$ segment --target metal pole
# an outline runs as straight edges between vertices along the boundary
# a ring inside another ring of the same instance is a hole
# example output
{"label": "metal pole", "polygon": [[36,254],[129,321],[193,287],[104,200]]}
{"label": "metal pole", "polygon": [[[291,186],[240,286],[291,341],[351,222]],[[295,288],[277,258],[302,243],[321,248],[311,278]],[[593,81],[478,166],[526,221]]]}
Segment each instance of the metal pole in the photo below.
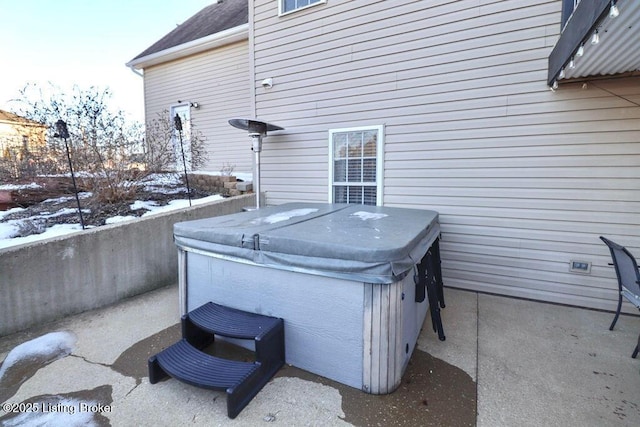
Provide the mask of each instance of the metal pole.
{"label": "metal pole", "polygon": [[256,167],[255,181],[256,203],[256,208],[260,210],[260,152],[254,152]]}
{"label": "metal pole", "polygon": [[256,209],[260,209],[260,155],[262,143],[262,135],[254,133],[255,134],[251,134],[253,144],[252,149],[254,153],[255,165],[256,170],[254,175],[254,190],[256,194]]}
{"label": "metal pole", "polygon": [[182,130],[182,122],[180,117],[177,113],[174,117],[174,122],[176,130],[178,131],[181,150],[182,159],[186,185],[188,193],[189,206],[192,206],[191,200],[191,196],[190,185],[189,185],[187,169],[185,156],[183,143]]}
{"label": "metal pole", "polygon": [[69,146],[67,142],[67,138],[69,138],[69,135],[66,123],[61,119],[56,122],[57,132],[56,136],[63,138],[65,145],[66,153],[69,167],[71,175],[77,206],[80,223],[83,230],[85,229],[85,226],[82,214],[81,206],[77,187],[73,168],[71,159]]}

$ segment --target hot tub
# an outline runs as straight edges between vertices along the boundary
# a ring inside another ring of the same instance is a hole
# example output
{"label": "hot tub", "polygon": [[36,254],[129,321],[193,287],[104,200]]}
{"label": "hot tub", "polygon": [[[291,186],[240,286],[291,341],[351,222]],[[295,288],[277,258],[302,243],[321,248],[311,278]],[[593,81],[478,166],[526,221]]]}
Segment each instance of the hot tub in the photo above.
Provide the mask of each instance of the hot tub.
{"label": "hot tub", "polygon": [[424,284],[415,284],[416,266],[439,238],[440,230],[437,211],[339,204],[291,203],[223,216],[174,224],[174,235],[179,251],[179,281],[181,310],[184,314],[210,301],[241,310],[284,318],[286,363],[373,394],[391,393],[397,387],[413,350],[428,309],[428,299],[424,297]]}

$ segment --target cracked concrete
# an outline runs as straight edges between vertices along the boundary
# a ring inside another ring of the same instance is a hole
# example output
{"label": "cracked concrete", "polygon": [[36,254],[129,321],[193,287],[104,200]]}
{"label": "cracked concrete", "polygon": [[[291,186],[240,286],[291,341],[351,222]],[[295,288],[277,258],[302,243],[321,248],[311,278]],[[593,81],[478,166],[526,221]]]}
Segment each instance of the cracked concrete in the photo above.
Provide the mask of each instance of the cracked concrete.
{"label": "cracked concrete", "polygon": [[[452,425],[459,426],[564,425],[640,425],[640,361],[629,358],[640,328],[640,317],[622,316],[614,332],[606,330],[612,314],[446,289],[447,307],[442,312],[447,341],[439,342],[427,320],[399,389],[390,395],[374,396],[290,366],[285,366],[233,421],[226,417],[226,397],[224,393],[196,388],[171,379],[150,385],[147,376],[147,358],[178,339],[180,333],[176,287],[169,287],[134,298],[105,309],[96,310],[16,334],[0,338],[0,361],[16,346],[52,331],[70,331],[78,338],[70,355],[57,359],[32,359],[23,383],[15,374],[0,377],[0,387],[6,401],[24,409],[29,404],[63,411],[0,414],[0,426],[34,424],[70,426],[91,424],[101,426],[156,425],[259,425],[269,423],[284,425],[428,426]],[[217,343],[214,351],[242,356],[244,349]],[[95,411],[71,414],[63,410],[92,404]]]}

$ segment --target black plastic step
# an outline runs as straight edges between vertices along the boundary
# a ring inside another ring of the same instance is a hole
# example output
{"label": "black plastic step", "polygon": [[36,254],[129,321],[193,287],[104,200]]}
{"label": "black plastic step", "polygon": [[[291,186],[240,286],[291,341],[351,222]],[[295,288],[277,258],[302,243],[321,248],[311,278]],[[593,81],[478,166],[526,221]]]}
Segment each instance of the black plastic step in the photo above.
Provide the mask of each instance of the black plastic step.
{"label": "black plastic step", "polygon": [[[236,361],[219,358],[205,353],[191,346],[186,340],[182,339],[156,355],[155,359],[165,373],[186,383],[200,387],[225,391],[236,386],[250,376],[257,372],[260,367],[259,363]],[[158,382],[149,377],[152,384]]]}
{"label": "black plastic step", "polygon": [[188,313],[189,320],[199,329],[212,333],[232,338],[245,339],[257,339],[263,336],[278,325],[282,320],[274,317],[266,316],[247,312],[213,303],[209,302]]}
{"label": "black plastic step", "polygon": [[[208,389],[225,390],[227,394],[227,410],[229,418],[235,418],[240,412],[284,364],[285,358],[284,333],[284,323],[283,319],[246,312],[209,302],[182,317],[182,339],[148,360],[149,380],[152,385],[169,376],[189,384]],[[199,350],[214,341],[214,335],[255,341],[256,362],[246,362],[223,359],[210,355]]]}

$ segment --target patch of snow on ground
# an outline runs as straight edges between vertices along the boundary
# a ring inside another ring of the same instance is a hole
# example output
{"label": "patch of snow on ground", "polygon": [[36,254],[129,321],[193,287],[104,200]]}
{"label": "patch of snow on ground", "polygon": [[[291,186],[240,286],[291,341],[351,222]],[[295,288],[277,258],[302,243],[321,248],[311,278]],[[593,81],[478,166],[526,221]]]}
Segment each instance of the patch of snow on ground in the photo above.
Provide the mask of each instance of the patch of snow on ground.
{"label": "patch of snow on ground", "polygon": [[369,220],[378,220],[380,219],[389,216],[386,214],[380,213],[376,213],[361,211],[357,211],[359,212],[352,213],[351,216],[355,216],[364,221]]}
{"label": "patch of snow on ground", "polygon": [[131,210],[147,209],[149,210],[153,209],[159,205],[156,201],[136,201],[129,206]]}
{"label": "patch of snow on ground", "polygon": [[0,190],[6,190],[11,191],[15,190],[28,189],[37,189],[42,187],[38,184],[34,182],[33,183],[27,184],[22,184],[18,185],[14,184],[6,184],[0,185]]}
{"label": "patch of snow on ground", "polygon": [[157,192],[161,191],[166,194],[173,194],[181,192],[183,188],[163,188],[166,187],[174,187],[182,185],[182,175],[176,173],[172,174],[168,174],[151,174],[142,181],[145,191],[153,191]]}
{"label": "patch of snow on ground", "polygon": [[[39,215],[40,217],[45,218],[53,218],[65,215],[72,214],[77,214],[78,210],[73,208],[63,208],[54,213],[42,214]],[[82,209],[82,213],[90,214],[90,210],[86,209]]]}
{"label": "patch of snow on ground", "polygon": [[[169,201],[168,205],[163,206],[159,206],[148,208],[146,209],[151,209],[142,215],[144,217],[152,215],[166,212],[189,207],[189,200],[185,199],[178,199],[176,200]],[[208,203],[214,201],[223,199],[223,197],[219,195],[212,195],[205,197],[191,200],[191,203],[192,206]]]}
{"label": "patch of snow on ground", "polygon": [[[77,213],[77,209],[63,209],[56,212],[29,218],[0,223],[0,249],[63,235],[82,230],[81,224],[59,224],[46,229],[43,233],[20,237],[13,237],[20,234],[21,227],[28,222],[33,222],[40,218],[50,218],[71,213]],[[158,174],[152,174],[144,179],[144,184],[148,191],[169,194],[184,191],[181,174],[177,173],[169,174],[162,173]],[[143,209],[148,210],[141,216],[148,216],[188,207],[190,206],[188,199],[171,200],[168,205],[160,206],[154,201],[136,201],[129,206],[131,210]],[[191,205],[197,205],[223,199],[219,194],[191,200]],[[139,217],[125,215],[127,216],[115,216],[104,221],[108,224],[131,220]],[[25,210],[21,208],[13,208],[6,211],[0,211],[0,219],[10,214]],[[46,199],[44,203],[75,199],[75,196],[65,196],[57,199]],[[81,192],[78,196],[82,199],[91,197],[92,193],[88,192]],[[38,184],[30,184],[26,187],[36,188]],[[10,187],[9,185],[5,185],[0,188]],[[83,213],[89,212],[83,208]]]}
{"label": "patch of snow on ground", "polygon": [[73,333],[62,331],[49,333],[21,344],[12,349],[7,355],[0,369],[0,381],[7,370],[12,366],[24,360],[35,359],[44,359],[51,361],[64,357],[71,353],[75,347],[77,339]]}
{"label": "patch of snow on ground", "polygon": [[[77,199],[74,197],[76,196],[61,196],[63,197],[56,198],[52,198],[44,200],[42,203],[55,203],[64,202]],[[79,192],[78,194],[78,198],[83,199],[85,199],[90,197],[94,194],[91,192]]]}
{"label": "patch of snow on ground", "polygon": [[23,208],[17,207],[4,211],[0,211],[0,219],[1,219],[10,214],[26,210]]}
{"label": "patch of snow on ground", "polygon": [[[149,210],[141,216],[144,217],[188,207],[189,207],[189,203],[188,199],[170,200],[166,206],[158,206],[158,203],[154,201],[137,201],[130,205],[130,209],[134,210],[144,209]],[[190,202],[192,206],[203,204],[222,199],[223,197],[219,195],[213,195],[202,198],[194,199]],[[115,216],[106,220],[106,224],[111,224],[131,220],[139,217],[131,215],[133,216]]]}
{"label": "patch of snow on ground", "polygon": [[111,224],[118,223],[131,220],[137,219],[139,217],[132,215],[126,216],[122,216],[119,215],[112,217],[105,220],[105,224]]}
{"label": "patch of snow on ground", "polygon": [[20,227],[19,221],[9,221],[4,223],[0,223],[0,243],[4,239],[10,239],[14,236],[18,235]]}
{"label": "patch of snow on ground", "polygon": [[0,223],[0,249],[19,245],[49,238],[65,235],[82,230],[81,224],[57,224],[46,229],[43,233],[31,235],[23,237],[17,237],[13,238],[9,237],[2,237],[4,233],[12,232],[14,226],[18,227],[20,226],[15,224],[5,223]]}

